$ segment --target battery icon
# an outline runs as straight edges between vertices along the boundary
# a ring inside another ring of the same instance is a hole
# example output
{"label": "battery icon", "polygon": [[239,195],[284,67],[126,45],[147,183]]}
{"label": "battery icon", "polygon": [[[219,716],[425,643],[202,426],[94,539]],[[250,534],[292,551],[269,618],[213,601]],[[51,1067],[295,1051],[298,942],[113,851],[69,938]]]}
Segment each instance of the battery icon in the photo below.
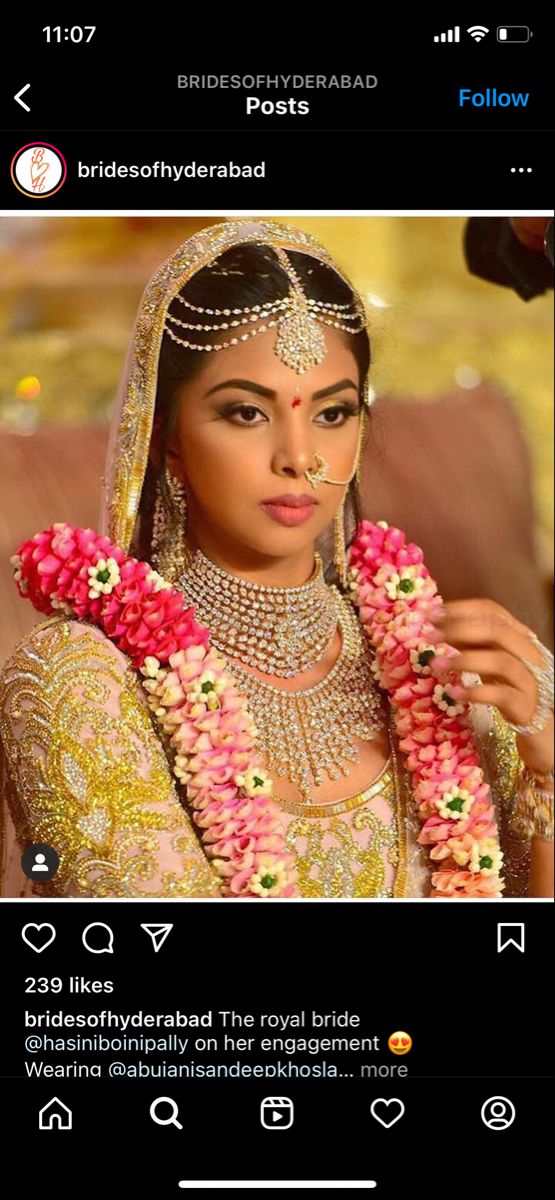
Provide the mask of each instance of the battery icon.
{"label": "battery icon", "polygon": [[524,43],[529,41],[532,35],[532,31],[527,26],[503,26],[497,28],[497,39],[499,42],[516,43]]}

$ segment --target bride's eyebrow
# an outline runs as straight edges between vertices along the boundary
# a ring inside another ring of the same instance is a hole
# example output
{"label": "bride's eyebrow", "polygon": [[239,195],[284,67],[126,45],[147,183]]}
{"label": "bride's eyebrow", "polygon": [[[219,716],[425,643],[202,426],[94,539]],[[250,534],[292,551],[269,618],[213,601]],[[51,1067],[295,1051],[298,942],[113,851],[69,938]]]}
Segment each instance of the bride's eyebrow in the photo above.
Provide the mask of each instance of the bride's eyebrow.
{"label": "bride's eyebrow", "polygon": [[[276,392],[263,386],[253,381],[241,379],[230,379],[212,387],[206,394],[206,397],[210,396],[217,392],[231,387],[235,387],[261,396],[272,401],[276,399]],[[313,393],[312,400],[319,400],[350,387],[359,393],[356,385],[351,379],[344,379],[339,382]]]}
{"label": "bride's eyebrow", "polygon": [[322,399],[337,392],[350,388],[354,389],[358,394],[358,388],[352,380],[348,379],[344,379],[337,383],[314,393],[312,399],[317,400]]}
{"label": "bride's eyebrow", "polygon": [[276,393],[272,390],[252,381],[241,379],[230,379],[212,387],[206,394],[206,398],[221,390],[233,387],[250,392],[271,400],[275,399]]}

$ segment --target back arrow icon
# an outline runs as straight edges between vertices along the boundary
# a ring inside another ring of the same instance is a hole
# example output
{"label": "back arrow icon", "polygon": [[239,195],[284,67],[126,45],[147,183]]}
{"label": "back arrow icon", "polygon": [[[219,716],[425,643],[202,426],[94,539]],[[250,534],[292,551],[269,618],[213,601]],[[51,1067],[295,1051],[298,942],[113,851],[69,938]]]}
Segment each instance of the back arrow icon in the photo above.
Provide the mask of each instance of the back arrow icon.
{"label": "back arrow icon", "polygon": [[23,107],[27,112],[31,111],[30,107],[21,99],[22,95],[30,88],[31,84],[27,83],[14,97],[15,101]]}

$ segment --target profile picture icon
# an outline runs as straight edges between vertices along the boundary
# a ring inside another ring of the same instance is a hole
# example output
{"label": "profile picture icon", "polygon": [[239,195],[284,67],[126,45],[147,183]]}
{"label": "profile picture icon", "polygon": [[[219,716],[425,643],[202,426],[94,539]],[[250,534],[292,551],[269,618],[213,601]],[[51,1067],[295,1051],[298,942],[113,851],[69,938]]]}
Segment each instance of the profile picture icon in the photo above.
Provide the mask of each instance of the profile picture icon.
{"label": "profile picture icon", "polygon": [[25,195],[32,198],[41,198],[55,194],[63,185],[67,176],[67,163],[61,152],[54,146],[45,142],[37,142],[23,145],[13,157],[11,165],[11,178],[16,188]]}
{"label": "profile picture icon", "polygon": [[482,1106],[481,1113],[482,1120],[487,1127],[492,1130],[503,1130],[508,1128],[513,1122],[515,1118],[516,1112],[514,1105],[508,1098],[501,1096],[495,1096],[486,1100]]}
{"label": "profile picture icon", "polygon": [[56,874],[59,864],[59,856],[53,847],[44,843],[33,843],[27,846],[21,858],[21,866],[26,876],[30,879],[40,882],[48,881]]}

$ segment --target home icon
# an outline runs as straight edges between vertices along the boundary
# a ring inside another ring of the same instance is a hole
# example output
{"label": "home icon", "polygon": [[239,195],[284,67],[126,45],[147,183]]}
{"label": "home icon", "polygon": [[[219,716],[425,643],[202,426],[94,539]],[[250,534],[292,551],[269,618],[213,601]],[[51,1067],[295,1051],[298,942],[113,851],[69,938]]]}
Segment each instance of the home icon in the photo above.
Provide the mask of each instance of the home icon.
{"label": "home icon", "polygon": [[59,1098],[54,1097],[39,1111],[39,1128],[44,1130],[61,1129],[72,1129],[72,1112]]}

